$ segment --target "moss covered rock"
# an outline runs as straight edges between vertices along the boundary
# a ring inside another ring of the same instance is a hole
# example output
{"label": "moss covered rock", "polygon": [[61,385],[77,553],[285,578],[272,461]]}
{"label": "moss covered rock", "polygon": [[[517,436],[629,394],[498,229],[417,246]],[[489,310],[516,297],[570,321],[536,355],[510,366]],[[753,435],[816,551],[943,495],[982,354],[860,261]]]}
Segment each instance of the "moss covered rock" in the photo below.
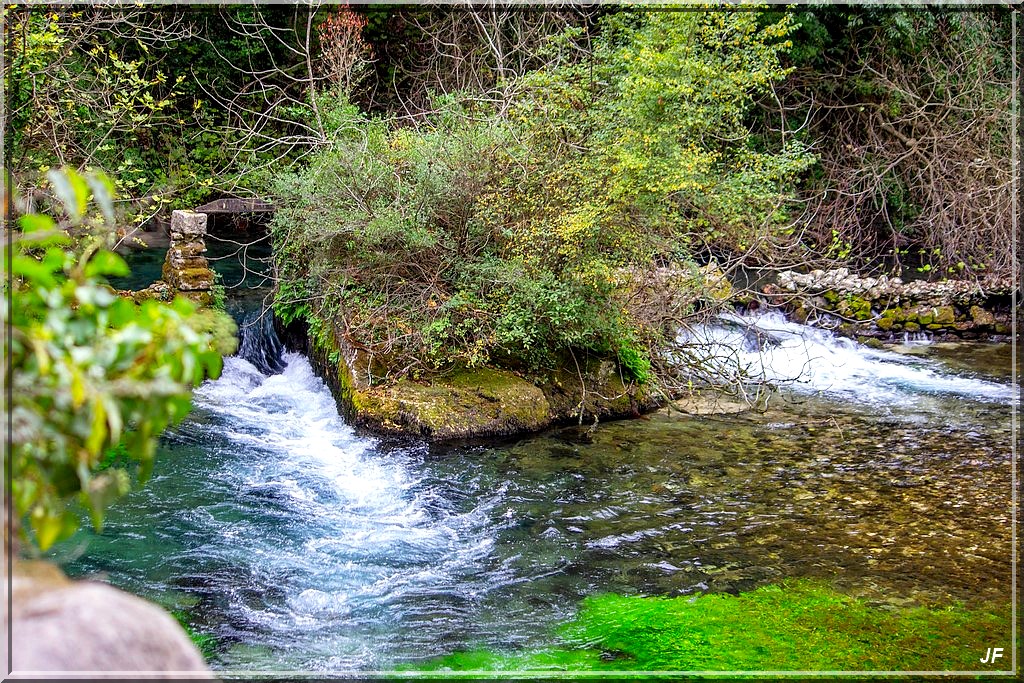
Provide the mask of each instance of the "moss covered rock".
{"label": "moss covered rock", "polygon": [[949,305],[936,307],[934,310],[934,323],[940,325],[952,325],[956,320],[956,313],[954,307]]}
{"label": "moss covered rock", "polygon": [[349,394],[356,423],[378,431],[407,433],[440,440],[465,438],[488,435],[500,435],[539,430],[551,423],[550,407],[542,391],[530,382],[508,371],[481,368],[461,371],[425,383],[405,379],[386,387],[353,388]]}
{"label": "moss covered rock", "polygon": [[969,313],[971,319],[976,325],[991,326],[995,324],[996,320],[993,313],[979,306],[970,306]]}
{"label": "moss covered rock", "polygon": [[163,267],[163,278],[170,286],[183,291],[207,291],[212,289],[215,281],[215,273],[208,267],[187,268],[175,269],[168,260]]}
{"label": "moss covered rock", "polygon": [[874,323],[881,330],[887,332],[894,331],[901,328],[904,317],[901,310],[897,309],[885,309]]}
{"label": "moss covered rock", "polygon": [[660,407],[660,402],[632,383],[624,381],[616,364],[606,360],[582,360],[580,371],[563,369],[528,376],[505,369],[491,368],[463,369],[422,380],[403,379],[384,385],[369,382],[367,358],[334,335],[321,336],[314,340],[292,328],[283,332],[290,344],[305,347],[314,367],[331,389],[341,412],[351,423],[378,433],[422,437],[439,441],[536,432],[557,423],[580,420],[588,422],[637,415]]}

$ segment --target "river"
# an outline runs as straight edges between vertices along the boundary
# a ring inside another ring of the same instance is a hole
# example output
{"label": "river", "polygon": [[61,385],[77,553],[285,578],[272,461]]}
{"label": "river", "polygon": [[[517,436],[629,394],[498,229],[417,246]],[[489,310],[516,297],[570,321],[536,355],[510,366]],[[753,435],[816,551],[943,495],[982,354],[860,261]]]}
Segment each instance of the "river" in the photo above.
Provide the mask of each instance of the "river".
{"label": "river", "polygon": [[387,441],[356,432],[338,416],[334,400],[304,356],[278,349],[269,325],[248,325],[240,356],[226,359],[223,375],[196,390],[192,415],[162,439],[152,480],[111,509],[102,535],[85,530],[55,552],[72,576],[97,576],[182,613],[195,631],[216,639],[210,666],[223,671],[384,671],[469,648],[516,649],[550,644],[553,626],[571,619],[583,597],[609,591],[632,595],[685,595],[711,591],[736,593],[789,577],[816,577],[877,604],[1010,603],[1011,587],[1012,419],[1018,398],[1011,381],[1011,346],[1004,344],[940,344],[918,339],[877,351],[786,320],[776,313],[759,313],[701,329],[693,343],[731,349],[751,373],[786,382],[765,410],[703,416],[663,411],[642,419],[558,429],[516,440],[446,447]]}

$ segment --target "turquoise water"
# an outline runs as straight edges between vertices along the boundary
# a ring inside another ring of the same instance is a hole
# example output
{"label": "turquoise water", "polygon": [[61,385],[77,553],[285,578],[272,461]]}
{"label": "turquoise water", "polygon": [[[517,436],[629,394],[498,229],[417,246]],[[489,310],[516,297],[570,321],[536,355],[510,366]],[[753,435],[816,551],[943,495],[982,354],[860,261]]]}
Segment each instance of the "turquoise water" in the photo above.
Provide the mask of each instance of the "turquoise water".
{"label": "turquoise water", "polygon": [[769,376],[806,371],[771,401],[767,410],[703,417],[664,411],[643,419],[561,429],[508,442],[444,447],[392,442],[356,432],[338,416],[333,399],[302,355],[287,353],[279,374],[269,374],[242,358],[228,358],[223,377],[198,389],[193,414],[163,439],[152,481],[112,508],[103,535],[83,532],[56,552],[74,576],[97,576],[184,613],[194,628],[218,641],[212,666],[221,670],[314,671],[378,671],[473,647],[515,648],[550,644],[551,627],[572,617],[582,597],[597,593],[685,595],[708,591],[739,592],[790,576],[825,577],[841,589],[883,604],[1008,603],[1010,594],[1011,415],[1015,407],[1008,346],[910,344],[879,352],[767,315],[709,329],[706,341],[729,345],[739,325],[757,325],[764,345],[743,350]]}

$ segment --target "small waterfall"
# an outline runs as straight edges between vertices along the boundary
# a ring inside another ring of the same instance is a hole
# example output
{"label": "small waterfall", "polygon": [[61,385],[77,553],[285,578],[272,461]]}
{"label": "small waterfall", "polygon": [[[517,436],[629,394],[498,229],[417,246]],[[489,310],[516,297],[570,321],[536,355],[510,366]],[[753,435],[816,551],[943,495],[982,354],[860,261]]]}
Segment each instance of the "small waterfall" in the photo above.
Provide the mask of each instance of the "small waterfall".
{"label": "small waterfall", "polygon": [[239,334],[240,340],[237,356],[248,361],[263,374],[267,375],[280,374],[286,366],[283,356],[284,348],[275,331],[273,325],[272,314],[268,311],[255,311],[245,315],[239,325]]}
{"label": "small waterfall", "polygon": [[[235,620],[232,633],[272,649],[297,668],[332,669],[373,668],[384,654],[379,632],[403,620],[414,624],[428,616],[436,623],[461,620],[494,587],[484,569],[494,546],[494,537],[504,520],[493,511],[504,496],[500,487],[462,503],[462,498],[447,499],[403,450],[392,450],[383,458],[374,439],[356,433],[339,415],[334,398],[303,355],[282,349],[267,316],[252,315],[244,325],[239,355],[225,359],[222,377],[202,384],[193,395],[198,414],[187,427],[222,466],[216,467],[204,487],[204,502],[182,507],[190,545],[169,560],[191,568],[203,567],[209,589],[224,601],[218,606]],[[404,631],[401,641],[384,638],[392,651],[415,638],[435,648],[429,628],[416,632]],[[237,661],[227,654],[220,666],[259,666],[245,657]],[[217,573],[218,562],[230,563],[231,572]],[[295,641],[303,642],[303,649],[294,651]]]}
{"label": "small waterfall", "polygon": [[[776,312],[759,312],[746,315],[723,315],[713,323],[688,330],[678,338],[690,356],[703,359],[721,381],[734,381],[739,377],[776,383],[798,393],[823,395],[848,402],[880,405],[910,405],[926,397],[953,396],[981,402],[1010,404],[1018,399],[1014,387],[980,378],[960,375],[932,359],[868,347],[825,330],[793,322]],[[914,339],[914,345],[927,344],[925,339]]]}

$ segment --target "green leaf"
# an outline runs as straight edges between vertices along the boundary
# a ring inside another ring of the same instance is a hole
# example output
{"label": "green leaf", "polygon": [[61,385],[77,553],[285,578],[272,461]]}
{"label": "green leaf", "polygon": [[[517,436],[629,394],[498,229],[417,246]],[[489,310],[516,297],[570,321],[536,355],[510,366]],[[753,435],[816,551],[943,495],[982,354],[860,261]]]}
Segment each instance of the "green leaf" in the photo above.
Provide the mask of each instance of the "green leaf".
{"label": "green leaf", "polygon": [[[180,420],[189,410],[192,384],[220,368],[221,359],[208,348],[208,335],[193,332],[194,306],[183,300],[172,306],[152,300],[139,307],[132,301],[116,296],[102,279],[107,275],[128,273],[122,258],[114,253],[78,242],[79,256],[52,245],[40,256],[33,257],[47,240],[23,240],[18,247],[34,249],[33,255],[18,252],[11,260],[15,308],[2,313],[14,330],[10,353],[18,384],[33,389],[15,393],[12,409],[24,417],[11,442],[13,501],[18,515],[26,517],[25,536],[42,549],[75,531],[78,515],[69,513],[69,506],[76,498],[89,508],[94,526],[101,527],[104,508],[129,487],[125,472],[100,474],[112,469],[103,452],[123,435],[126,453],[139,462],[142,481],[152,469],[157,437],[169,424]],[[82,178],[72,173],[53,174],[56,189],[72,215],[81,214]],[[22,224],[39,236],[56,225],[51,218],[29,217]],[[125,435],[125,422],[131,423],[131,430]]]}
{"label": "green leaf", "polygon": [[50,247],[46,252],[42,262],[46,268],[52,272],[62,271],[69,262],[70,258],[69,253],[57,247]]}
{"label": "green leaf", "polygon": [[101,399],[105,407],[110,438],[109,439],[110,443],[117,443],[120,438],[123,427],[121,412],[119,407],[116,403],[113,398],[108,395],[104,394]]}
{"label": "green leaf", "polygon": [[98,456],[107,440],[108,433],[107,428],[107,415],[104,400],[97,398],[92,401],[92,425],[90,433],[85,445],[91,455]]}
{"label": "green leaf", "polygon": [[49,216],[38,214],[28,214],[20,217],[19,222],[23,231],[28,237],[35,233],[52,231],[56,229],[56,222]]}
{"label": "green leaf", "polygon": [[112,224],[115,220],[113,206],[114,186],[111,180],[104,174],[97,173],[88,175],[86,179],[89,186],[92,190],[95,201],[100,208],[107,222]]}
{"label": "green leaf", "polygon": [[31,257],[18,255],[13,258],[12,263],[12,275],[22,277],[34,285],[39,286],[52,287],[56,285],[56,280],[50,268]]}
{"label": "green leaf", "polygon": [[44,551],[48,549],[57,541],[71,536],[78,527],[78,518],[66,510],[52,510],[37,506],[29,518],[39,548]]}
{"label": "green leaf", "polygon": [[112,328],[119,329],[124,327],[135,319],[137,314],[137,306],[130,300],[126,298],[118,297],[108,310],[110,324]]}
{"label": "green leaf", "polygon": [[202,363],[206,370],[207,375],[212,379],[216,379],[220,377],[223,367],[223,360],[222,355],[214,351],[206,352],[201,355]]}
{"label": "green leaf", "polygon": [[127,473],[123,470],[114,468],[106,471],[92,478],[85,490],[83,497],[89,510],[92,523],[95,530],[100,533],[103,528],[103,511],[115,500],[126,493],[131,488]]}
{"label": "green leaf", "polygon": [[125,261],[121,256],[113,252],[106,250],[99,250],[93,254],[85,269],[85,275],[88,277],[105,276],[125,276],[130,274],[130,270]]}

